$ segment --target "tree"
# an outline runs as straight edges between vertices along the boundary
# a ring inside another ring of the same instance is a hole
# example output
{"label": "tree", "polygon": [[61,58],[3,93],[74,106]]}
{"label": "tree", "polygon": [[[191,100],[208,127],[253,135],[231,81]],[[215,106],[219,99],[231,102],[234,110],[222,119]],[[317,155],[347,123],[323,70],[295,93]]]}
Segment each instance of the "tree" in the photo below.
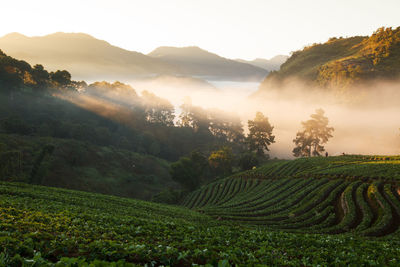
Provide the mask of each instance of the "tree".
{"label": "tree", "polygon": [[293,140],[296,146],[292,151],[294,156],[297,157],[307,157],[311,155],[311,149],[312,141],[312,137],[307,134],[307,133],[303,131],[304,132],[298,132],[296,135],[296,139]]}
{"label": "tree", "polygon": [[55,71],[57,72],[51,72],[50,75],[52,81],[55,82],[56,85],[62,88],[65,88],[71,84],[71,75],[68,71],[64,70],[60,71],[60,70]]}
{"label": "tree", "polygon": [[247,139],[249,146],[250,151],[256,151],[258,156],[264,156],[264,150],[270,151],[269,150],[268,146],[275,142],[275,137],[272,133],[274,127],[270,125],[268,118],[264,116],[261,112],[257,112],[254,120],[248,120],[248,124],[249,132]]}
{"label": "tree", "polygon": [[208,159],[209,164],[216,174],[225,176],[231,174],[232,172],[232,167],[234,158],[232,150],[230,147],[225,146],[222,149],[215,151],[212,152]]}
{"label": "tree", "polygon": [[245,138],[243,132],[243,127],[239,117],[231,113],[225,112],[221,110],[215,109],[211,109],[209,112],[210,124],[209,128],[211,133],[215,136],[227,142],[238,144],[242,144]]}
{"label": "tree", "polygon": [[181,157],[178,161],[171,164],[170,168],[170,172],[172,179],[176,182],[180,184],[186,189],[190,191],[194,190],[195,189],[199,186],[200,182],[201,173],[198,172],[198,170],[195,165],[191,158],[187,157]]}
{"label": "tree", "polygon": [[190,158],[192,162],[196,172],[200,174],[201,177],[205,172],[206,168],[207,170],[208,164],[207,157],[201,152],[199,150],[195,150],[190,154]]}
{"label": "tree", "polygon": [[182,185],[187,190],[191,191],[197,188],[204,179],[204,175],[206,172],[208,165],[207,158],[199,151],[192,151],[189,157],[181,157],[178,161],[171,164],[170,168],[170,172],[172,179]]}
{"label": "tree", "polygon": [[241,170],[246,171],[244,170],[249,170],[258,165],[259,163],[258,159],[255,153],[251,152],[247,152],[247,153],[242,154],[239,159],[239,165],[241,169]]}
{"label": "tree", "polygon": [[159,97],[147,91],[143,91],[142,94],[143,102],[145,109],[145,116],[147,121],[151,123],[156,123],[167,126],[174,126],[174,118],[175,118],[173,105],[167,100]]}
{"label": "tree", "polygon": [[43,87],[47,86],[47,84],[49,80],[50,74],[46,71],[42,65],[38,64],[34,66],[32,70],[33,79],[35,80],[37,87],[41,88],[39,89],[44,89]]}
{"label": "tree", "polygon": [[19,75],[16,68],[9,66],[7,66],[3,67],[0,61],[0,91],[11,92],[17,89],[23,85],[23,81],[21,77]]}
{"label": "tree", "polygon": [[190,127],[194,129],[194,131],[202,134],[207,133],[209,133],[210,121],[208,117],[207,111],[202,108],[197,106],[193,106],[190,98],[185,98],[184,102],[180,107],[182,111],[179,117],[180,117],[180,121],[178,123],[179,126],[184,127]]}
{"label": "tree", "polygon": [[325,150],[324,146],[332,136],[332,132],[334,131],[334,127],[328,127],[329,119],[323,115],[325,112],[321,109],[317,109],[315,114],[311,114],[311,119],[305,122],[302,121],[303,131],[297,132],[296,137],[293,141],[296,146],[292,152],[295,157],[303,157],[320,156]]}

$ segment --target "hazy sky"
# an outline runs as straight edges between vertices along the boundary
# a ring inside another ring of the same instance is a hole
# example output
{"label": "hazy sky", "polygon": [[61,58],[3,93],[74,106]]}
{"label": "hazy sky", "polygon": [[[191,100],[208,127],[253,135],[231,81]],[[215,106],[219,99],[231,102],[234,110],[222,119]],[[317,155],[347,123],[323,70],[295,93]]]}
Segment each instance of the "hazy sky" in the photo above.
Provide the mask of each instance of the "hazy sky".
{"label": "hazy sky", "polygon": [[110,1],[96,0],[13,0],[1,2],[0,31],[1,36],[11,32],[19,32],[29,36],[44,35],[58,31],[69,32],[84,32],[126,49],[147,53],[160,45],[183,46],[196,45],[225,57],[251,59],[258,57],[269,58],[278,54],[288,54],[308,44],[326,41],[329,37],[338,36],[368,35],[381,26],[400,26],[400,0],[394,0],[263,0],[140,0],[116,0]]}

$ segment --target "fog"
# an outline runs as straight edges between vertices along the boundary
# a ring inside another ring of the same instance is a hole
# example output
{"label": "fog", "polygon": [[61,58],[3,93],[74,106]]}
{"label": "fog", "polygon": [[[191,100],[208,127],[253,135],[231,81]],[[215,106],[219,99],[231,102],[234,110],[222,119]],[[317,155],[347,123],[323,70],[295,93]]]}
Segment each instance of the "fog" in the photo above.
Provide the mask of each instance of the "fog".
{"label": "fog", "polygon": [[[253,82],[210,81],[188,77],[160,76],[154,78],[126,81],[139,94],[145,90],[169,100],[175,108],[176,119],[180,116],[180,105],[189,97],[193,105],[209,109],[216,108],[239,116],[247,133],[247,120],[254,118],[256,112],[261,111],[268,117],[270,122],[274,127],[275,143],[270,146],[270,157],[292,158],[293,141],[297,131],[301,130],[301,122],[309,119],[311,114],[318,108],[322,108],[329,119],[329,126],[334,127],[333,136],[325,146],[330,155],[351,154],[389,155],[400,154],[400,82],[388,82],[382,81],[345,89],[329,88],[331,89],[314,87],[296,80],[291,80],[278,84],[272,84],[265,88],[262,93],[256,93],[260,84]],[[88,109],[101,115],[128,125],[134,113],[127,104],[134,101],[134,95],[116,95],[104,97],[84,94],[80,97],[73,97],[68,100],[83,108]]]}
{"label": "fog", "polygon": [[[163,78],[155,82],[131,81],[130,84],[138,91],[147,90],[167,99],[175,106],[177,114],[185,97],[190,97],[193,104],[207,108],[218,108],[239,115],[246,129],[248,119],[254,118],[256,111],[261,111],[267,116],[274,127],[274,133],[276,137],[276,143],[270,146],[270,153],[271,157],[292,158],[293,140],[296,134],[301,128],[301,121],[309,120],[310,115],[318,108],[325,109],[325,115],[329,118],[330,124],[335,130],[331,139],[325,146],[330,155],[349,154],[381,154],[388,155],[400,153],[400,83],[379,81],[362,86],[349,88],[345,90],[320,88],[310,86],[295,80],[291,80],[276,86],[271,86],[261,94],[254,95],[258,88],[258,83],[219,81],[208,81],[207,86],[194,85],[190,80],[169,82]],[[216,88],[211,89],[210,84]]]}

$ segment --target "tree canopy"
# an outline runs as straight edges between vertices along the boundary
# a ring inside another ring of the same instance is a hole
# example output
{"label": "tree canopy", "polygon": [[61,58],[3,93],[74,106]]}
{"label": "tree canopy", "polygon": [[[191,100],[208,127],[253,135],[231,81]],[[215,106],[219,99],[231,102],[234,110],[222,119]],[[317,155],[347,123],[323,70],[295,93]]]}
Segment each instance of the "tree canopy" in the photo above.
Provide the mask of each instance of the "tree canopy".
{"label": "tree canopy", "polygon": [[248,125],[249,133],[247,139],[249,146],[250,151],[256,151],[258,156],[264,156],[265,153],[264,150],[269,151],[269,146],[273,143],[275,143],[275,137],[272,133],[274,128],[269,122],[268,118],[264,116],[261,112],[257,112],[254,120],[248,120]]}
{"label": "tree canopy", "polygon": [[317,109],[315,114],[311,114],[311,119],[306,121],[302,123],[303,130],[298,132],[295,139],[292,141],[295,143],[295,147],[293,150],[293,155],[296,157],[303,157],[320,156],[325,150],[323,144],[326,144],[331,137],[334,130],[334,128],[328,126],[329,122],[328,118],[324,116],[325,112],[321,109]]}

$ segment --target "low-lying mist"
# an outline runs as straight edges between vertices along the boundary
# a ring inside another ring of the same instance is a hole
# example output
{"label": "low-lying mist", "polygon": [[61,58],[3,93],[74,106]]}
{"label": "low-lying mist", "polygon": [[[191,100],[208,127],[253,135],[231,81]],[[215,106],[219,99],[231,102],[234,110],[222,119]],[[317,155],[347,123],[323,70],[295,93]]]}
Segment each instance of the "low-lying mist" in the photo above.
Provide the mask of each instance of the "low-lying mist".
{"label": "low-lying mist", "polygon": [[[274,126],[274,132],[277,141],[270,148],[271,157],[292,158],[293,140],[297,131],[301,130],[301,121],[308,120],[310,116],[318,108],[324,109],[332,127],[336,128],[332,137],[325,147],[330,155],[349,154],[384,154],[388,155],[400,153],[400,82],[394,82],[380,81],[361,86],[342,89],[312,87],[297,80],[291,80],[281,84],[278,88],[274,88],[252,95],[257,89],[254,83],[238,83],[224,82],[216,83],[217,90],[204,90],[198,87],[194,87],[189,83],[181,83],[172,85],[167,83],[154,83],[142,84],[143,88],[170,100],[179,112],[179,107],[185,97],[190,97],[193,104],[208,108],[217,108],[239,115],[246,130],[248,119],[252,119],[257,111],[263,112]],[[135,88],[140,91],[140,84],[136,84]]]}
{"label": "low-lying mist", "polygon": [[[272,87],[256,93],[259,84],[253,83],[221,82],[204,81],[196,78],[163,76],[153,79],[132,81],[128,83],[139,93],[145,90],[153,93],[160,97],[168,99],[174,105],[177,119],[181,110],[180,106],[189,97],[193,105],[208,109],[219,109],[239,116],[247,133],[247,120],[254,118],[256,111],[261,111],[268,117],[271,124],[275,127],[273,132],[276,142],[270,146],[270,157],[292,158],[293,141],[297,131],[301,130],[301,122],[309,119],[311,114],[318,108],[322,108],[329,119],[329,125],[335,128],[333,136],[325,146],[329,155],[352,154],[374,154],[391,155],[400,153],[400,82],[374,82],[367,85],[343,89],[313,87],[299,81],[293,80],[282,83],[277,87]],[[115,95],[113,102],[93,96],[83,95],[83,97],[70,99],[73,103],[109,118],[114,118],[123,123],[127,123],[132,112],[126,103],[130,99],[123,95],[119,96],[123,106],[115,104]]]}
{"label": "low-lying mist", "polygon": [[308,86],[298,81],[290,81],[277,88],[272,88],[252,98],[251,105],[245,104],[243,109],[250,110],[259,109],[267,115],[275,126],[276,142],[271,148],[271,154],[280,157],[290,157],[293,146],[292,142],[296,133],[301,127],[300,122],[308,119],[310,115],[318,108],[324,109],[331,125],[335,128],[332,139],[327,143],[326,148],[330,155],[337,155],[342,153],[351,154],[400,154],[400,83],[380,81],[366,85],[343,89],[332,88],[328,89]]}

